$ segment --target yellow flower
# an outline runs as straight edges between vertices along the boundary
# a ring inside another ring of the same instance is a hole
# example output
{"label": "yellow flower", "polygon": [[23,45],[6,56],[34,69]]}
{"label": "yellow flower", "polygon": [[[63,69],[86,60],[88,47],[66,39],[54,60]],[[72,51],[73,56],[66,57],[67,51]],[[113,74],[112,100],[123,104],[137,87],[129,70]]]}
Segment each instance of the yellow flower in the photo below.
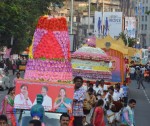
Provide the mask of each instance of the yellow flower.
{"label": "yellow flower", "polygon": [[[30,59],[33,59],[33,50],[32,50],[33,49],[33,43],[32,43],[32,45],[29,47],[29,57]],[[32,41],[33,42],[33,41]]]}

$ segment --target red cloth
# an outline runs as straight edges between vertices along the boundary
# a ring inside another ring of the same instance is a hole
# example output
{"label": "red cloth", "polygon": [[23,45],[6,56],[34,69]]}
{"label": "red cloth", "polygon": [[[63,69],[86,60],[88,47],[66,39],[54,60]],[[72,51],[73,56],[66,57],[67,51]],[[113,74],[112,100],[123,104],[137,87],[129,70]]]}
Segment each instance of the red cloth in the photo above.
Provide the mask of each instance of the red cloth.
{"label": "red cloth", "polygon": [[94,113],[96,113],[95,121],[94,122],[94,126],[105,126],[104,117],[104,113],[103,108],[97,107],[96,108]]}

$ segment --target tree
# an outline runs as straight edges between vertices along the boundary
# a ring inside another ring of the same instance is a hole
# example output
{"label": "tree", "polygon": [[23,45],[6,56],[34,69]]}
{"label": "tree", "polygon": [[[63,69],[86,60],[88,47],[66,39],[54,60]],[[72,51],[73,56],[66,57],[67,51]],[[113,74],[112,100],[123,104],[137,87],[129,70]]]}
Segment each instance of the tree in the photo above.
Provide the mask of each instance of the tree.
{"label": "tree", "polygon": [[[129,45],[127,46],[132,47],[136,44],[136,40],[137,39],[133,38],[128,37],[128,43]],[[127,44],[127,37],[126,36],[122,31],[119,36],[119,38],[121,38],[124,42],[126,46]]]}
{"label": "tree", "polygon": [[145,12],[147,15],[149,15],[150,13],[150,11]]}
{"label": "tree", "polygon": [[47,7],[50,6],[51,3],[59,5],[61,1],[61,4],[63,0],[1,0],[0,5],[0,46],[6,46],[10,45],[11,38],[13,41],[13,52],[15,53],[19,53],[21,52],[27,47],[31,44],[32,39],[36,24],[39,17],[40,16],[44,14],[48,14],[48,10]]}

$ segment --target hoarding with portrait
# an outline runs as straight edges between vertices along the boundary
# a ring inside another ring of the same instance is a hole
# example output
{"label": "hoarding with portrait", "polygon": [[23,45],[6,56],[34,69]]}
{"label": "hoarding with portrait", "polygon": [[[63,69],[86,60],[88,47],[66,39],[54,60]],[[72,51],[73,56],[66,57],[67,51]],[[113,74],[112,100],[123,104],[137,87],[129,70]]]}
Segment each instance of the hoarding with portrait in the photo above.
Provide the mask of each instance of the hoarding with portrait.
{"label": "hoarding with portrait", "polygon": [[95,15],[94,31],[94,32],[96,36],[97,37],[110,35],[110,36],[115,38],[119,36],[119,35],[122,31],[122,12],[104,12],[103,19],[102,18],[102,12],[97,12],[96,10]]}
{"label": "hoarding with portrait", "polygon": [[18,109],[27,109],[27,110],[31,109],[32,106],[36,104],[36,95],[38,94],[42,94],[43,96],[43,101],[42,105],[44,106],[45,111],[60,112],[60,113],[71,112],[72,110],[72,102],[74,89],[74,85],[72,84],[54,83],[56,82],[52,83],[36,82],[22,80],[18,80],[16,83],[16,94],[14,102],[14,107]]}

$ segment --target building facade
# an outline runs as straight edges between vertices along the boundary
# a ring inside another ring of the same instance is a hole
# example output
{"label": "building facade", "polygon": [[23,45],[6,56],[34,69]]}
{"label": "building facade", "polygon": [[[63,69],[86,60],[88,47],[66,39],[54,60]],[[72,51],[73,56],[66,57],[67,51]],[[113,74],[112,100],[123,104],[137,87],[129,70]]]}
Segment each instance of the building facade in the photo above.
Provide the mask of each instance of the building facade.
{"label": "building facade", "polygon": [[141,43],[143,48],[148,48],[150,45],[150,15],[146,14],[147,11],[150,11],[150,0],[141,0],[142,4],[143,2],[143,7],[144,13],[138,16],[140,16],[140,23],[139,21],[140,25],[140,31],[141,37],[140,35]]}

